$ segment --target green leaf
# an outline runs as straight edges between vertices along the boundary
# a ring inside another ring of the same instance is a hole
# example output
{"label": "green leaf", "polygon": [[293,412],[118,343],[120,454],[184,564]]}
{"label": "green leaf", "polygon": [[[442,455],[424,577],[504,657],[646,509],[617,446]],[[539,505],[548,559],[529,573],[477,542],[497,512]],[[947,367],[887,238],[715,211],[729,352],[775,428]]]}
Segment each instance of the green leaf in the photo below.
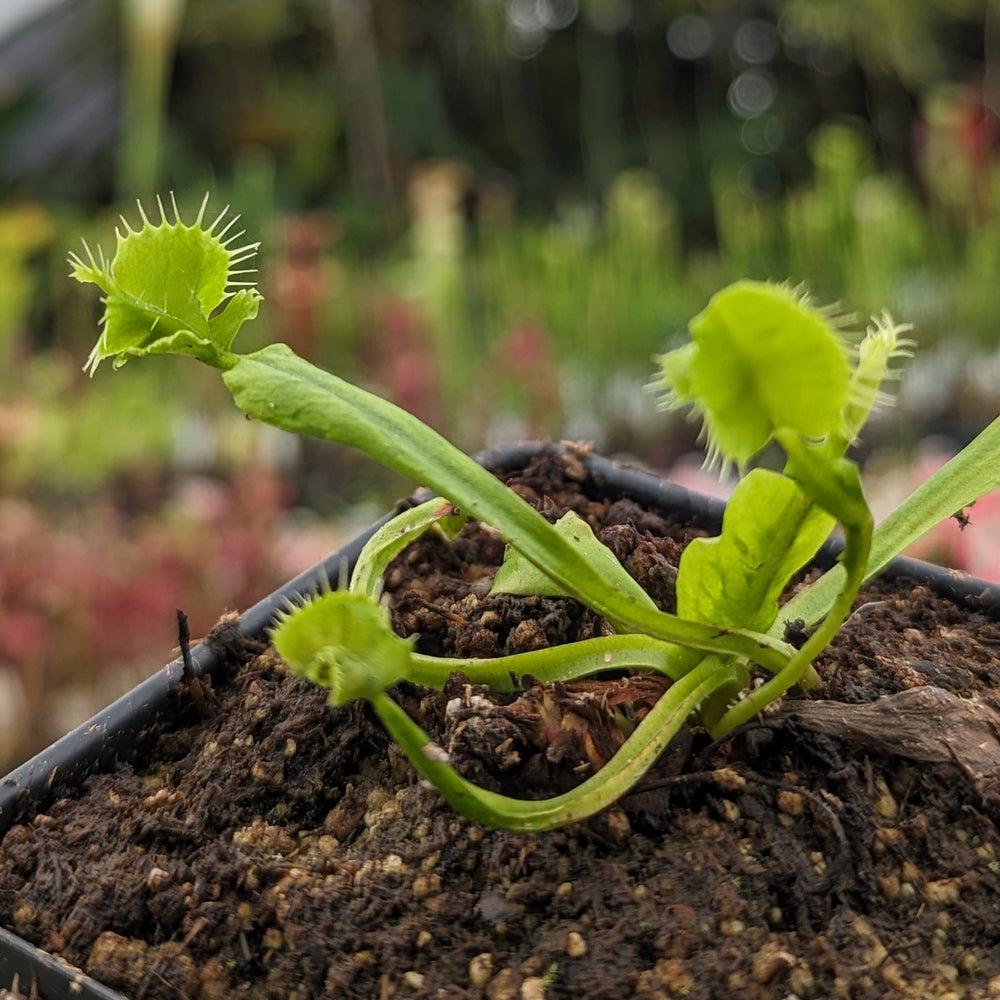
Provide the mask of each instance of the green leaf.
{"label": "green leaf", "polygon": [[677,581],[678,614],[684,617],[759,630],[769,629],[778,614],[778,599],[792,576],[813,557],[833,528],[834,518],[815,507],[794,481],[772,470],[754,469],[740,482],[726,506],[721,533],[718,537],[692,539],[681,557]]}
{"label": "green leaf", "polygon": [[844,409],[849,397],[851,372],[846,345],[827,317],[785,286],[742,280],[718,292],[689,326],[692,342],[661,357],[661,380],[668,390],[667,405],[675,409],[692,405],[703,417],[708,439],[710,461],[734,462],[742,466],[767,445],[778,428],[790,428],[806,438],[819,439],[842,430]]}
{"label": "green leaf", "polygon": [[390,563],[410,544],[431,528],[437,527],[448,537],[452,538],[460,531],[466,520],[448,501],[437,498],[411,508],[393,518],[375,533],[364,546],[359,556],[350,580],[350,589],[377,600],[381,593],[383,577]]}
{"label": "green leaf", "polygon": [[236,334],[244,322],[256,316],[261,297],[251,283],[239,279],[253,270],[238,268],[255,254],[258,244],[231,247],[242,233],[226,236],[239,217],[225,221],[225,210],[207,227],[202,226],[208,199],[207,194],[193,223],[189,226],[180,219],[176,204],[172,199],[173,221],[169,221],[162,203],[158,201],[161,219],[154,225],[139,204],[142,225],[137,231],[123,218],[123,228],[116,231],[116,252],[110,264],[100,250],[97,259],[84,243],[88,261],[71,253],[72,275],[79,281],[97,284],[106,295],[101,335],[88,360],[86,368],[92,373],[103,359],[113,358],[118,366],[131,357],[169,353],[187,354],[222,369],[231,363],[228,351]]}
{"label": "green leaf", "polygon": [[793,432],[779,432],[779,440],[789,457],[789,469],[803,490],[815,504],[834,516],[840,523],[845,536],[840,562],[844,571],[837,591],[819,624],[783,669],[732,706],[710,730],[716,737],[747,722],[806,676],[812,660],[829,644],[850,612],[854,600],[863,582],[871,548],[873,520],[865,499],[857,467],[847,459],[837,457],[831,462],[828,448],[807,444]]}
{"label": "green leaf", "polygon": [[[589,525],[573,511],[569,511],[556,522],[555,531],[570,542],[590,565],[594,574],[599,576],[622,592],[631,595],[636,602],[655,610],[656,604],[627,571],[609,549],[597,539]],[[494,579],[490,594],[534,595],[557,597],[570,596],[565,588],[514,548],[508,547],[504,560]],[[613,627],[620,631],[624,628],[625,622],[612,622]]]}

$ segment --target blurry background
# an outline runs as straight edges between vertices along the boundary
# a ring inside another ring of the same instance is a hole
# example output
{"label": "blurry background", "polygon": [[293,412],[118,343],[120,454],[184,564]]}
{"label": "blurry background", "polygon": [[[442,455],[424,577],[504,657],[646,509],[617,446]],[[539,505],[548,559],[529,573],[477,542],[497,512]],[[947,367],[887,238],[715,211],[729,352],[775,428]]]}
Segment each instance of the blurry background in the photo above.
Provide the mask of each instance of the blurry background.
{"label": "blurry background", "polygon": [[[231,203],[251,240],[261,239],[262,319],[243,335],[244,348],[273,339],[396,400],[471,450],[521,437],[586,439],[698,483],[694,427],[661,413],[646,389],[654,354],[671,346],[714,290],[739,277],[790,279],[862,316],[884,310],[914,325],[919,348],[896,407],[877,418],[865,439],[866,476],[875,506],[889,504],[1000,411],[997,311],[1000,270],[1000,22],[989,0],[871,0],[2,0],[0,33],[0,770],[48,742],[173,656],[178,606],[202,635],[224,608],[243,608],[313,562],[410,487],[344,450],[303,443],[240,418],[213,372],[170,358],[85,377],[80,369],[97,335],[95,290],[70,282],[65,257],[82,239],[111,251],[117,218],[171,190],[189,220],[206,190],[217,210]],[[947,526],[921,552],[998,579],[999,505],[986,499],[972,513],[974,533]]]}

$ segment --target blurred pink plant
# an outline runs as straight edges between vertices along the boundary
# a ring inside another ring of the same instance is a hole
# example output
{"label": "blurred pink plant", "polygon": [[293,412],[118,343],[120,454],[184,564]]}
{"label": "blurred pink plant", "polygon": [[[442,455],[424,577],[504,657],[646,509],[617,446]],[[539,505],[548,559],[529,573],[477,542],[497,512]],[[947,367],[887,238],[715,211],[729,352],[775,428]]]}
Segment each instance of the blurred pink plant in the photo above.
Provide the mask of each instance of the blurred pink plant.
{"label": "blurred pink plant", "polygon": [[309,359],[315,359],[322,339],[327,306],[343,282],[339,265],[328,257],[328,250],[338,235],[333,220],[322,211],[288,218],[282,229],[281,249],[269,272],[268,295],[277,338],[289,344],[300,355]]}
{"label": "blurred pink plant", "polygon": [[[291,492],[285,479],[255,466],[239,470],[230,481],[192,476],[176,481],[164,506],[128,514],[105,493],[71,516],[57,517],[22,499],[0,498],[0,603],[4,625],[0,632],[0,666],[21,678],[31,722],[22,755],[32,752],[60,734],[47,728],[62,693],[70,689],[92,690],[95,700],[159,668],[176,654],[176,608],[187,612],[194,637],[205,634],[224,610],[245,608],[330,552],[331,537],[314,531],[299,545],[294,522],[287,517]],[[87,715],[101,704],[85,704]]]}
{"label": "blurred pink plant", "polygon": [[511,328],[493,349],[488,365],[492,387],[497,388],[497,375],[509,384],[516,386],[523,395],[525,411],[523,417],[526,436],[534,438],[546,438],[559,423],[558,417],[561,407],[558,367],[555,359],[551,331],[541,322],[525,321]]}
{"label": "blurred pink plant", "polygon": [[440,426],[441,416],[440,390],[432,343],[423,311],[420,305],[403,297],[389,295],[377,306],[376,336],[364,345],[363,362],[373,379],[384,389],[390,400],[432,426]]}

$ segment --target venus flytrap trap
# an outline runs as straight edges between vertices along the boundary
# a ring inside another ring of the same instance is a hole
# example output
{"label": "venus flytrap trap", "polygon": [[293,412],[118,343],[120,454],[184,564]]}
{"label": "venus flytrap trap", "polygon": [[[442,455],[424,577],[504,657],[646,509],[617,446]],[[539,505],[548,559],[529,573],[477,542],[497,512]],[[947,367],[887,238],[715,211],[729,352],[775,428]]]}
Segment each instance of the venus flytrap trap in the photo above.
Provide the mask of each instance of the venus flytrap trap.
{"label": "venus flytrap trap", "polygon": [[[146,354],[185,354],[222,370],[223,381],[244,413],[287,430],[353,446],[432,490],[440,497],[398,515],[371,538],[344,589],[327,589],[288,608],[274,627],[273,643],[292,670],[328,687],[333,703],[367,699],[418,770],[454,808],[483,823],[517,829],[547,829],[585,818],[609,805],[634,785],[693,713],[717,736],[744,723],[794,686],[815,684],[811,663],[839,630],[862,583],[918,535],[1000,482],[1000,421],[993,424],[963,453],[874,531],[856,466],[845,456],[872,409],[886,400],[882,387],[895,360],[909,351],[901,329],[882,317],[853,348],[836,318],[790,288],[742,281],[718,293],[690,325],[691,342],[658,359],[667,406],[692,408],[703,419],[711,462],[745,467],[772,442],[785,452],[782,472],[757,467],[744,475],[731,499],[718,538],[696,540],[684,551],[677,575],[677,614],[660,611],[580,518],[569,514],[554,526],[496,478],[406,411],[306,362],[281,343],[244,355],[230,350],[237,331],[256,314],[261,296],[245,278],[257,244],[240,245],[224,210],[206,227],[207,197],[192,224],[183,223],[174,201],[155,223],[140,208],[140,229],[123,220],[114,258],[71,256],[74,278],[98,284],[106,296],[101,336],[86,366],[92,373],[106,357],[119,365]],[[453,670],[499,690],[514,690],[526,674],[548,683],[610,670],[651,670],[669,677],[670,685],[608,763],[573,790],[544,801],[523,801],[483,790],[465,779],[386,691],[401,680],[440,688]],[[412,642],[396,635],[380,598],[383,575],[392,559],[426,530],[453,535],[468,518],[499,531],[509,550],[493,591],[571,596],[607,619],[614,635],[493,659],[441,659],[417,653]],[[778,602],[791,577],[812,559],[837,523],[845,538],[839,565],[783,607]],[[813,628],[798,650],[783,639],[784,621],[801,617]],[[769,675],[756,687],[749,682],[757,669]]]}
{"label": "venus flytrap trap", "polygon": [[244,322],[255,317],[262,297],[246,276],[255,270],[238,268],[256,254],[258,242],[234,248],[229,246],[245,234],[241,231],[224,238],[238,221],[239,215],[226,220],[226,208],[205,228],[203,224],[208,202],[207,194],[192,225],[181,222],[175,201],[171,200],[174,222],[168,222],[162,202],[158,200],[161,222],[153,226],[140,204],[141,229],[135,230],[123,216],[121,229],[116,231],[116,252],[110,264],[100,249],[96,259],[85,242],[86,262],[76,254],[70,255],[73,278],[96,284],[106,294],[101,336],[85,366],[92,374],[102,360],[111,357],[118,368],[131,357],[173,353],[188,354],[216,367],[226,367],[230,344]]}

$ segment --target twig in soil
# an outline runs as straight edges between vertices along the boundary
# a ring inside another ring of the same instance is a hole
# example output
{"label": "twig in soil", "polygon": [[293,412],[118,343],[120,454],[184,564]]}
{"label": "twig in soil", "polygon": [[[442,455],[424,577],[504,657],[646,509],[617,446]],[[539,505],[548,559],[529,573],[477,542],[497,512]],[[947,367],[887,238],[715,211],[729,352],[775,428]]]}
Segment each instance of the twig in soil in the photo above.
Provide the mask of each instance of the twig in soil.
{"label": "twig in soil", "polygon": [[869,601],[855,609],[847,619],[844,624],[844,628],[854,619],[864,616],[869,613],[879,609],[885,606],[887,602],[883,600],[881,601]]}
{"label": "twig in soil", "polygon": [[217,711],[208,703],[201,680],[194,672],[190,651],[190,630],[187,616],[180,608],[176,612],[178,627],[178,638],[182,662],[181,684],[185,687],[193,702],[198,712],[199,717],[204,721],[215,717]]}
{"label": "twig in soil", "polygon": [[771,720],[777,724],[792,722],[799,728],[845,740],[854,748],[897,755],[914,761],[932,763],[956,763],[965,775],[975,780],[1000,777],[1000,712],[985,702],[960,697],[932,684],[882,696],[873,702],[859,704],[801,700],[779,708]]}
{"label": "twig in soil", "polygon": [[414,593],[408,593],[405,597],[406,603],[438,615],[444,620],[463,628],[469,626],[469,621],[454,611],[441,605],[425,599]]}
{"label": "twig in soil", "polygon": [[752,773],[744,775],[749,781],[770,787],[780,791],[789,791],[799,795],[810,802],[818,812],[824,816],[837,842],[837,851],[832,863],[828,867],[826,872],[812,890],[816,893],[823,892],[834,885],[846,868],[849,855],[849,846],[843,826],[833,807],[818,793],[802,786],[780,781]]}

